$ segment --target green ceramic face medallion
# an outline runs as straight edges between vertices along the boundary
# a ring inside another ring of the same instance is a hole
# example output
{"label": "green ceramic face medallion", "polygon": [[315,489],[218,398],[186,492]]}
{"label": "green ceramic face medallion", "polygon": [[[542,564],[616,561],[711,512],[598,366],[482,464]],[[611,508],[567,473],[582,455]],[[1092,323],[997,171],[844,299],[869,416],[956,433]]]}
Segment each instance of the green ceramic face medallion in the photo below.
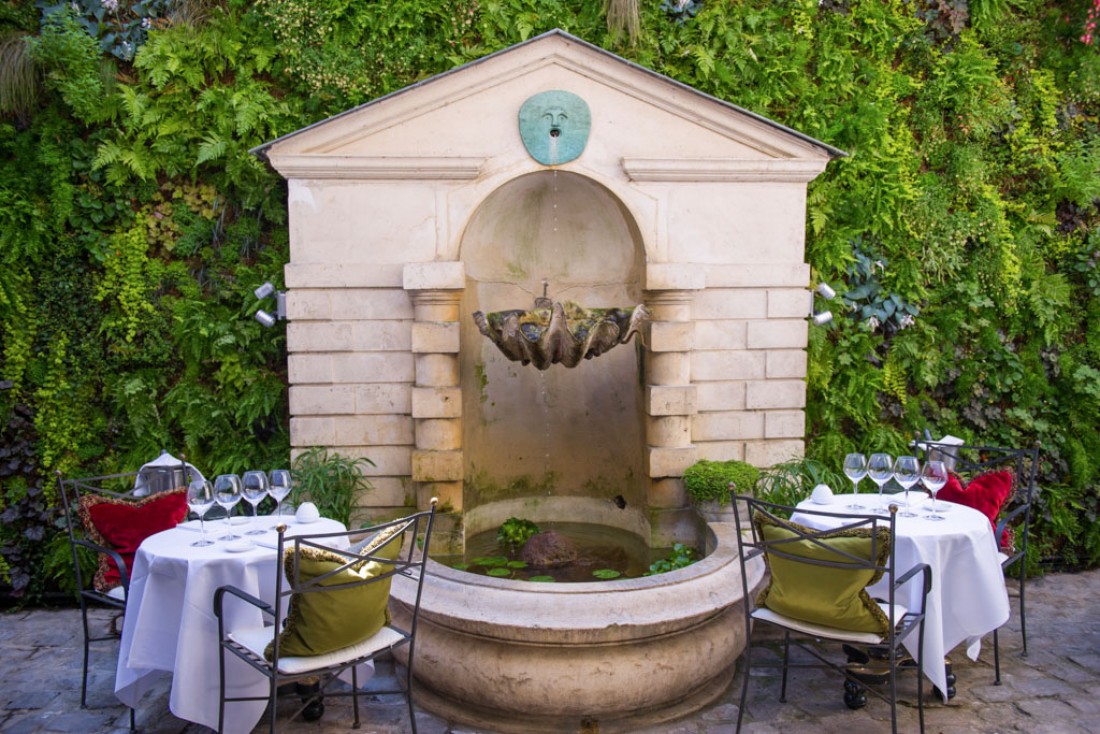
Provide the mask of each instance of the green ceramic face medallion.
{"label": "green ceramic face medallion", "polygon": [[590,132],[591,114],[585,101],[575,94],[559,90],[551,90],[529,97],[521,107],[519,113],[519,128],[522,140],[529,154],[537,161],[546,165],[556,165],[574,160],[583,152]]}

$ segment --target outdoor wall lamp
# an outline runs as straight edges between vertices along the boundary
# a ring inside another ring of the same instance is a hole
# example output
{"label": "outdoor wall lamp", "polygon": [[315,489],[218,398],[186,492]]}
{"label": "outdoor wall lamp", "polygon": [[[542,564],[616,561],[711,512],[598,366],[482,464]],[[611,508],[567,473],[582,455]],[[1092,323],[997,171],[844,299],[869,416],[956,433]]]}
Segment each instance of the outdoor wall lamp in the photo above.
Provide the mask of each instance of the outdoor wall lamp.
{"label": "outdoor wall lamp", "polygon": [[272,283],[268,281],[255,289],[254,294],[258,300],[263,300],[269,297],[274,296],[276,304],[276,312],[272,314],[262,309],[256,311],[254,318],[264,327],[271,328],[276,324],[278,320],[286,318],[286,302],[285,293],[281,291],[277,291]]}
{"label": "outdoor wall lamp", "polygon": [[[827,310],[820,312],[815,312],[811,302],[811,321],[816,325],[823,325],[829,323],[833,318],[831,311]],[[836,291],[826,283],[822,282],[817,285],[815,292],[826,300],[832,300],[836,295]]]}

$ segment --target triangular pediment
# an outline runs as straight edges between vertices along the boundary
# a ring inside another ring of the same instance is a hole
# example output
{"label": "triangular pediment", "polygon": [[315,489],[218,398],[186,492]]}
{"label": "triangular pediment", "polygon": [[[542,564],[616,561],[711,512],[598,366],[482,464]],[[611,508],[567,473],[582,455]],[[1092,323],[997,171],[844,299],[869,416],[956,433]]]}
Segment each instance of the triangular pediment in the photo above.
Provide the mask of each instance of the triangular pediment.
{"label": "triangular pediment", "polygon": [[678,180],[681,170],[693,179],[724,179],[751,171],[753,175],[788,180],[810,180],[841,151],[768,119],[705,94],[560,31],[556,30],[457,68],[279,138],[257,149],[286,177],[404,177],[416,169],[417,177],[470,178],[489,161],[509,166],[513,159],[528,160],[517,126],[518,109],[534,94],[557,89],[579,96],[591,109],[591,131],[587,147],[576,164],[604,166],[612,162],[634,180]]}

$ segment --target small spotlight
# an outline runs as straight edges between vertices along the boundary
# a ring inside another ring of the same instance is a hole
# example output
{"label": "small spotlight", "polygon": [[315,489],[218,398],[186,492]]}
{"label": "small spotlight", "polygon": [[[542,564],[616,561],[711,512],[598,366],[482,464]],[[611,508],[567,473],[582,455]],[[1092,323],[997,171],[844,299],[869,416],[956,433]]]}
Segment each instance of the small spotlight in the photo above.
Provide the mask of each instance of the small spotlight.
{"label": "small spotlight", "polygon": [[263,310],[258,310],[254,316],[259,323],[265,327],[270,328],[276,324],[277,318],[271,314]]}
{"label": "small spotlight", "polygon": [[836,295],[836,291],[826,283],[822,282],[816,287],[816,292],[826,300],[832,300]]}
{"label": "small spotlight", "polygon": [[833,317],[831,311],[826,311],[813,314],[812,320],[815,325],[823,325],[829,323]]}
{"label": "small spotlight", "polygon": [[274,293],[275,289],[274,285],[269,281],[265,282],[254,290],[254,294],[257,299],[263,299]]}

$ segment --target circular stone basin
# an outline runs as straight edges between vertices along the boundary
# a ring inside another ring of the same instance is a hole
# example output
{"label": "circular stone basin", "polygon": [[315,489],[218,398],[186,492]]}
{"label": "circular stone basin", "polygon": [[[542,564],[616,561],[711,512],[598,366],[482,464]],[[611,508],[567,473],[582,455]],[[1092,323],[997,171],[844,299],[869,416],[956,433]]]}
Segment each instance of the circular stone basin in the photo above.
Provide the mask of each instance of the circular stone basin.
{"label": "circular stone basin", "polygon": [[[574,584],[538,584],[473,575],[429,561],[416,640],[414,698],[423,708],[449,720],[490,731],[523,733],[575,731],[626,732],[684,716],[712,702],[729,685],[734,664],[746,641],[735,524],[714,523],[707,526],[708,556],[689,567],[650,577]],[[390,607],[397,622],[407,624],[415,588],[406,578],[394,577]],[[750,590],[759,585],[763,574],[762,563],[751,566]]]}

